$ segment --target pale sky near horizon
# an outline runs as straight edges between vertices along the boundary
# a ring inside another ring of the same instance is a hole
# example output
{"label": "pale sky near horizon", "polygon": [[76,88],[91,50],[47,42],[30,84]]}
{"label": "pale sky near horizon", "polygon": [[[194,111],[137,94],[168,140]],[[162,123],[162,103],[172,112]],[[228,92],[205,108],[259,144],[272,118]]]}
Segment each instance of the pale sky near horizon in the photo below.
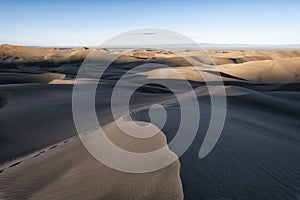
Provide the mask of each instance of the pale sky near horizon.
{"label": "pale sky near horizon", "polygon": [[224,1],[220,0],[202,1],[184,1],[174,0],[170,1],[156,0],[149,1],[135,0],[126,0],[98,1],[94,0],[78,1],[60,1],[56,0],[48,1],[28,0],[30,1],[13,0],[9,1],[1,1],[0,24],[0,43],[4,43],[20,45],[59,46],[96,46],[108,39],[123,32],[141,28],[162,28],[178,32],[187,36],[200,43],[235,44],[239,43],[248,44],[300,44],[300,1],[296,0],[255,0],[251,1],[235,0]]}

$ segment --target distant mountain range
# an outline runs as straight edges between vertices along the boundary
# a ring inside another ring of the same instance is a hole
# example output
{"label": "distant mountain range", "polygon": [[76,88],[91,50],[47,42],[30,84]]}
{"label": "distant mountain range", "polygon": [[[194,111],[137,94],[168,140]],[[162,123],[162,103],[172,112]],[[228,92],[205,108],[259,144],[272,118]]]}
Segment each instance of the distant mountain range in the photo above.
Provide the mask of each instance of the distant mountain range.
{"label": "distant mountain range", "polygon": [[[211,49],[300,49],[300,44],[225,44],[205,43],[198,43],[198,45],[192,44],[168,44],[152,45],[149,47],[162,47],[181,48],[185,47],[194,48],[199,47]],[[64,49],[77,48],[81,48],[84,46],[41,46],[36,45],[32,46],[28,46],[28,47],[37,48],[55,48]],[[139,46],[135,45],[130,45],[125,46],[105,46],[102,48],[136,48]],[[93,48],[97,48],[100,46],[88,46],[86,47]]]}

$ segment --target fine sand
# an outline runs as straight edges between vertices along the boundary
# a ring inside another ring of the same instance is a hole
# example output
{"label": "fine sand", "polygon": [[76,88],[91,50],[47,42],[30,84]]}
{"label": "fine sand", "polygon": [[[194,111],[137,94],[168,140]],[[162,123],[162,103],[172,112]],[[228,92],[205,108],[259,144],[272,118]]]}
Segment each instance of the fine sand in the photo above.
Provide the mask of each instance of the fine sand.
{"label": "fine sand", "polygon": [[[196,93],[200,111],[200,122],[196,137],[186,152],[177,160],[167,167],[152,172],[136,174],[117,171],[96,160],[85,148],[78,137],[72,114],[72,93],[75,76],[81,63],[93,49],[83,48],[70,49],[21,47],[1,44],[0,49],[0,191],[0,199],[226,199],[265,200],[300,199],[300,137],[299,133],[300,105],[300,50],[210,50],[204,52],[193,49],[185,50],[157,50],[145,49],[130,51],[116,60],[103,75],[95,96],[95,106],[99,122],[102,126],[107,136],[113,143],[126,150],[139,153],[152,151],[164,146],[174,138],[180,123],[180,105],[173,93],[166,88],[156,84],[149,84],[137,89],[130,102],[130,112],[132,119],[141,125],[149,125],[149,110],[152,104],[162,104],[168,117],[160,132],[151,138],[139,139],[129,136],[118,128],[112,116],[110,107],[111,93],[117,81],[126,71],[131,70],[120,86],[125,95],[132,85],[150,80],[155,81],[166,81],[175,86],[176,91],[186,91],[186,79]],[[219,98],[222,83],[226,91],[227,105],[226,119],[221,136],[213,150],[205,158],[199,159],[198,154],[206,133],[211,116],[211,100],[209,95]],[[107,58],[125,51],[101,49],[97,52]],[[94,73],[80,78],[83,84],[89,85],[100,69],[95,69]],[[164,160],[176,156],[171,148],[164,152]],[[140,65],[145,65],[142,71],[133,69]],[[189,98],[185,98],[185,106],[190,107]],[[119,112],[117,116],[124,120],[124,113]],[[188,135],[190,130],[188,126],[183,131]],[[214,91],[209,91],[206,83],[212,87]],[[162,64],[153,67],[149,63]]]}

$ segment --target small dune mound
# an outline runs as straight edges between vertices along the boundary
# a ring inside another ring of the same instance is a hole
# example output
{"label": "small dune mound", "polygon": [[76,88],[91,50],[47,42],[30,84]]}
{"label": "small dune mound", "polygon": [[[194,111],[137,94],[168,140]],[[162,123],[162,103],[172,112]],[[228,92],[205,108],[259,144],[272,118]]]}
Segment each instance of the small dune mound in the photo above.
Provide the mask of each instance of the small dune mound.
{"label": "small dune mound", "polygon": [[49,83],[54,80],[58,79],[62,79],[66,76],[65,75],[56,73],[52,73],[36,74],[17,73],[0,73],[0,84],[11,84],[30,83]]}

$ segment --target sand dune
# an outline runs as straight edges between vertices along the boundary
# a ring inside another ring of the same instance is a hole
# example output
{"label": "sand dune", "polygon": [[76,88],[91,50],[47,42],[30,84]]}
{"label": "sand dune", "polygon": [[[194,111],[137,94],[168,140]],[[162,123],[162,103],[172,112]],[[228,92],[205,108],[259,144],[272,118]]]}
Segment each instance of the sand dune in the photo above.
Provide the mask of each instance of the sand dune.
{"label": "sand dune", "polygon": [[[199,103],[200,115],[199,129],[193,143],[180,159],[167,167],[153,172],[138,174],[121,172],[110,168],[99,162],[89,154],[77,136],[72,114],[72,93],[74,78],[81,63],[92,49],[79,48],[74,49],[41,48],[19,47],[8,45],[0,45],[0,70],[6,73],[0,73],[0,163],[0,199],[171,199],[243,199],[247,200],[260,199],[297,199],[300,194],[300,137],[299,133],[300,50],[210,50],[206,52],[212,58],[204,57],[205,53],[191,49],[168,51],[145,49],[130,51],[116,60],[105,73],[95,96],[95,107],[99,122],[104,128],[109,139],[124,149],[135,152],[146,152],[163,146],[173,138],[180,123],[180,106],[174,95],[169,89],[158,84],[148,84],[138,88],[131,99],[130,112],[131,116],[138,124],[145,125],[150,123],[149,110],[152,104],[162,104],[168,117],[159,134],[146,139],[138,139],[127,135],[117,127],[111,112],[111,93],[118,79],[129,70],[133,70],[123,81],[132,85],[121,84],[121,92],[127,93],[138,81],[157,80],[164,80],[175,86],[177,91],[187,90],[185,79],[193,87]],[[211,102],[210,95],[218,97],[221,82],[219,74],[224,83],[227,99],[227,116],[222,134],[217,144],[209,155],[203,159],[198,159],[198,153],[205,136],[211,116]],[[158,67],[147,67],[142,72],[134,70],[137,66],[150,63],[163,64]],[[124,51],[99,49],[103,57],[119,53]],[[82,84],[89,84],[94,81],[93,76],[81,77]],[[209,92],[203,76],[208,78],[213,90]],[[174,155],[172,147],[166,154],[166,159]],[[124,114],[120,111],[118,119],[126,120]],[[187,97],[184,101],[187,107],[192,105]],[[189,61],[197,64],[197,68],[193,67]],[[174,76],[174,72],[179,73],[182,77]],[[184,133],[189,134],[190,129],[186,128]],[[152,127],[161,125],[153,122]],[[99,69],[95,69],[94,75],[97,75]]]}
{"label": "sand dune", "polygon": [[133,174],[116,171],[96,161],[86,150],[82,145],[79,139],[72,138],[65,141],[61,144],[57,146],[53,146],[38,153],[29,158],[22,160],[21,163],[4,171],[0,178],[1,182],[1,198],[8,199],[28,198],[33,199],[80,199],[84,198],[95,199],[183,199],[181,182],[179,176],[179,163],[178,161],[161,170],[150,173],[140,174]]}
{"label": "sand dune", "polygon": [[[241,64],[235,65],[229,64],[231,65],[222,65],[218,67],[220,71],[254,82],[273,83],[300,83],[300,58],[295,58],[297,59],[281,60],[253,61]],[[251,73],[248,72],[251,71]]]}
{"label": "sand dune", "polygon": [[214,62],[218,65],[225,64],[236,64],[253,61],[272,60],[279,60],[295,58],[299,58],[300,56],[300,51],[298,50],[229,50],[223,49],[225,50],[210,50],[208,51],[209,55],[213,58]]}
{"label": "sand dune", "polygon": [[46,48],[33,48],[21,46],[16,46],[8,45],[0,45],[0,52],[1,64],[6,64],[10,65],[15,64],[35,63],[36,64],[42,62],[48,62],[48,66],[52,62],[56,63],[63,62],[67,62],[82,61],[89,52],[91,50],[85,48],[71,49]]}
{"label": "sand dune", "polygon": [[21,72],[34,73],[57,72],[67,72],[73,74],[77,73],[73,68],[79,66],[88,54],[90,51],[90,49],[83,48],[71,49],[47,48],[33,48],[20,46],[4,45],[0,45],[0,63],[2,72]]}

